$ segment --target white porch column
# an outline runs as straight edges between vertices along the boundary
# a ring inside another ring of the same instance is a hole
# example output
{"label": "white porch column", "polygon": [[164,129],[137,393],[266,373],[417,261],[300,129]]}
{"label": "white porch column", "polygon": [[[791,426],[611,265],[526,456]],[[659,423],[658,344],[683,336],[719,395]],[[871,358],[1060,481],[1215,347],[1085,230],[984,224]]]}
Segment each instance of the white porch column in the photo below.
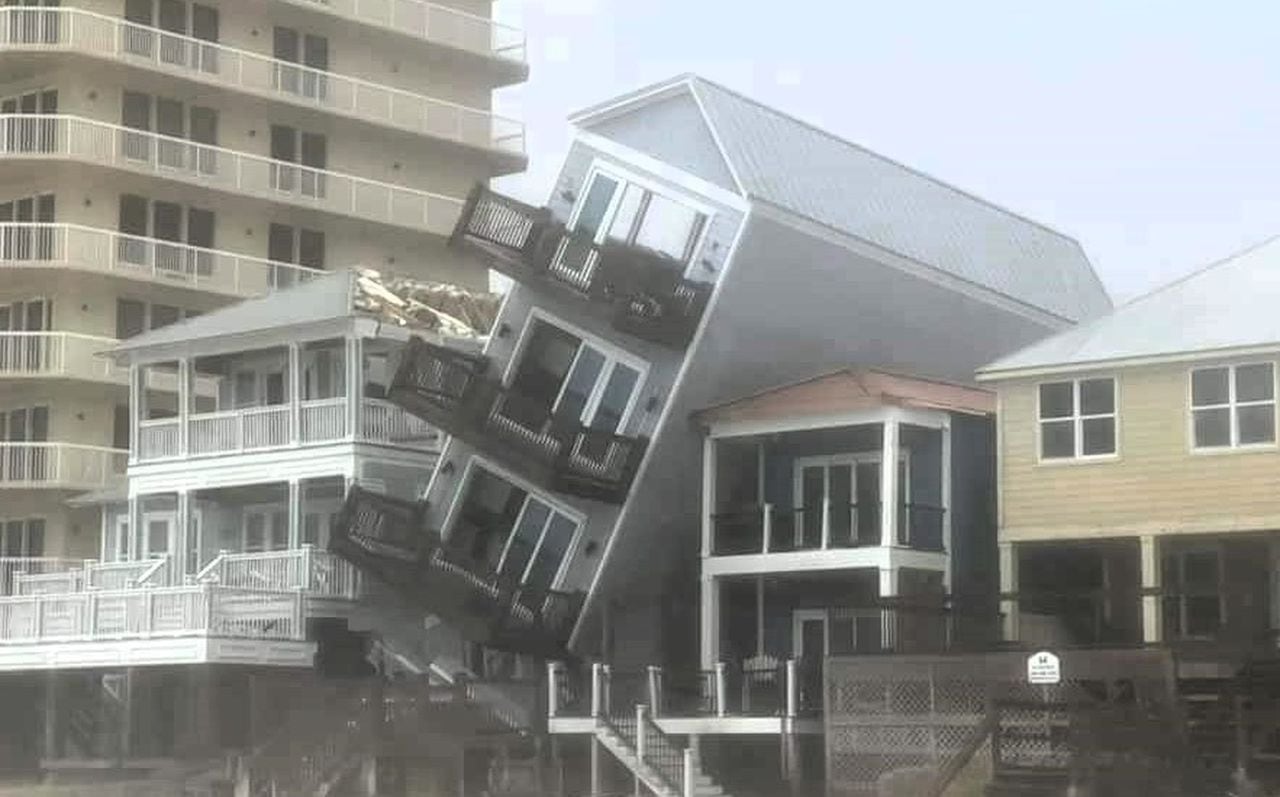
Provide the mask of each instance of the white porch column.
{"label": "white porch column", "polygon": [[143,392],[140,387],[141,374],[143,373],[143,368],[135,364],[130,366],[129,375],[129,395],[128,399],[129,413],[129,439],[130,443],[128,458],[130,465],[138,462],[138,453],[140,449],[140,421],[143,416],[142,404],[143,400]]}
{"label": "white porch column", "polygon": [[703,447],[702,524],[702,558],[710,557],[713,549],[714,519],[716,504],[717,441],[713,438],[705,437]]}
{"label": "white porch column", "polygon": [[186,490],[176,493],[176,510],[175,529],[173,545],[174,550],[170,553],[170,564],[174,584],[183,584],[183,576],[188,573],[189,551],[191,535],[190,493]]}
{"label": "white porch column", "polygon": [[1160,596],[1155,594],[1144,594],[1149,590],[1158,590],[1161,586],[1161,563],[1158,537],[1154,535],[1145,535],[1139,538],[1140,550],[1141,583],[1144,591],[1142,603],[1143,641],[1147,643],[1157,643],[1161,641],[1163,629]]}
{"label": "white porch column", "polygon": [[900,423],[896,416],[890,415],[883,423],[881,490],[881,546],[890,547],[896,544],[899,507],[898,502],[898,468]]}
{"label": "white porch column", "polygon": [[952,499],[951,425],[949,416],[944,421],[940,429],[941,441],[941,503],[943,511],[942,518],[942,540],[945,559],[945,569],[943,575],[943,585],[944,593],[950,595],[953,581],[953,564],[954,556],[952,546]]}
{"label": "white porch column", "polygon": [[303,371],[301,361],[301,348],[298,342],[289,342],[287,349],[288,353],[289,407],[289,432],[291,444],[298,445],[301,441],[301,411],[302,379]]}
{"label": "white porch column", "polygon": [[347,399],[347,433],[349,438],[354,439],[358,438],[362,431],[360,427],[362,422],[362,359],[363,353],[362,340],[357,337],[350,337],[345,340],[345,395]]}
{"label": "white porch column", "polygon": [[[882,631],[881,648],[888,650],[895,650],[897,633],[897,610],[892,608],[884,608],[881,613]],[[881,599],[896,598],[899,592],[900,567],[892,567],[879,569],[879,594]]]}
{"label": "white porch column", "polygon": [[127,531],[128,537],[126,545],[126,555],[129,560],[139,560],[142,555],[142,532],[141,512],[142,497],[134,495],[128,499],[128,522]]}
{"label": "white porch column", "polygon": [[[999,556],[999,576],[1000,594],[1005,595],[1019,592],[1019,553],[1017,545],[1011,542],[1000,542],[998,546]],[[1003,617],[1003,637],[1005,641],[1018,641],[1020,632],[1019,625],[1020,601],[1015,598],[1002,598],[1000,602],[1000,610]]]}
{"label": "white porch column", "polygon": [[300,548],[301,542],[302,491],[300,481],[292,478],[288,483],[288,547],[293,550]]}
{"label": "white porch column", "polygon": [[700,634],[701,669],[709,671],[720,658],[720,631],[719,627],[720,613],[720,599],[721,585],[714,577],[704,576],[702,580],[700,600],[701,605]]}
{"label": "white porch column", "polygon": [[189,358],[180,358],[177,364],[179,453],[182,457],[189,453],[189,419],[192,400],[191,396],[193,384],[191,362]]}
{"label": "white porch column", "polygon": [[764,626],[765,600],[764,579],[764,575],[758,575],[756,581],[756,656],[763,657],[765,652],[764,637]]}

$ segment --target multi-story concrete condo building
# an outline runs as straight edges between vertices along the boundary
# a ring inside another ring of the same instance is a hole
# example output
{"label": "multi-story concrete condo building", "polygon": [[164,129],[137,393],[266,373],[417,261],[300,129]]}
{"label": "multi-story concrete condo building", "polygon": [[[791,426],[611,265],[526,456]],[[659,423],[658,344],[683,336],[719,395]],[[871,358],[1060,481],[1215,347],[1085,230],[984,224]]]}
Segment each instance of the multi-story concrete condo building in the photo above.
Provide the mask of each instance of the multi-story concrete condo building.
{"label": "multi-story concrete condo building", "polygon": [[493,89],[525,79],[522,35],[489,19],[490,3],[473,0],[320,3],[290,0],[251,4],[165,0],[89,0],[54,4],[12,5],[0,11],[0,453],[0,553],[7,557],[97,556],[96,510],[65,504],[74,493],[101,489],[123,475],[128,439],[128,385],[123,371],[94,356],[119,340],[303,278],[317,270],[354,264],[482,288],[486,273],[444,247],[471,185],[525,166],[523,125],[491,112]]}
{"label": "multi-story concrete condo building", "polygon": [[[779,734],[795,727],[776,701],[768,718],[734,716],[714,673],[727,666],[740,671],[829,652],[896,649],[906,637],[869,602],[945,593],[962,571],[950,554],[950,534],[958,532],[994,560],[994,524],[982,515],[983,489],[990,491],[990,394],[964,387],[981,363],[1110,310],[1110,301],[1075,240],[695,76],[682,76],[602,104],[572,117],[578,133],[545,208],[528,206],[481,188],[471,195],[453,237],[459,250],[480,254],[515,281],[482,353],[466,353],[424,341],[410,342],[390,387],[390,399],[451,435],[424,496],[395,496],[368,484],[352,494],[329,547],[463,632],[473,643],[473,672],[530,656],[559,659],[549,697],[561,753],[592,778],[575,793],[608,793],[606,754],[657,793],[717,793],[707,774],[664,736],[755,735],[747,757],[776,762]],[[655,730],[633,713],[638,701],[656,710],[657,671],[655,666],[720,707],[691,723],[660,717]],[[772,673],[774,685],[803,681]]]}

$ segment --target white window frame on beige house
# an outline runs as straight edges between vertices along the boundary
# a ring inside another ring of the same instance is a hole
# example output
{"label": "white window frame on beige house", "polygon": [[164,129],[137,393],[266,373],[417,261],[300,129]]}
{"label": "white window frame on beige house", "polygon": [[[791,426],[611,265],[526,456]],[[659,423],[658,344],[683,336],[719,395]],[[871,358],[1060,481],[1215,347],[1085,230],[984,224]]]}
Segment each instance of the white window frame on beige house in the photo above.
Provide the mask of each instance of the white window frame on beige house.
{"label": "white window frame on beige house", "polygon": [[[1094,375],[1044,380],[1035,384],[1035,435],[1036,459],[1038,464],[1049,465],[1072,463],[1112,461],[1120,459],[1121,447],[1120,380],[1117,375],[1094,374]],[[1081,412],[1081,383],[1108,380],[1112,382],[1112,411],[1108,413],[1095,413],[1086,415]],[[1111,418],[1113,425],[1113,447],[1111,452],[1092,454],[1083,453],[1084,437],[1083,432],[1085,421]],[[1043,387],[1056,384],[1070,384],[1072,388],[1072,415],[1043,419],[1041,399]],[[1044,438],[1043,431],[1045,423],[1068,423],[1072,423],[1073,437],[1073,453],[1068,456],[1045,457],[1044,452]]]}
{"label": "white window frame on beige house", "polygon": [[[1272,360],[1253,360],[1233,363],[1189,368],[1187,376],[1187,438],[1189,451],[1196,454],[1208,454],[1244,451],[1263,451],[1276,449],[1280,438],[1280,419],[1276,413],[1277,405],[1277,367]],[[1239,412],[1241,408],[1268,406],[1272,407],[1272,440],[1263,442],[1240,443]],[[1271,369],[1271,395],[1269,399],[1240,401],[1237,396],[1237,369],[1264,365]],[[1195,405],[1194,382],[1196,373],[1226,369],[1228,395],[1226,403]],[[1220,445],[1201,445],[1196,438],[1196,417],[1198,412],[1219,411],[1228,411],[1229,441]]]}

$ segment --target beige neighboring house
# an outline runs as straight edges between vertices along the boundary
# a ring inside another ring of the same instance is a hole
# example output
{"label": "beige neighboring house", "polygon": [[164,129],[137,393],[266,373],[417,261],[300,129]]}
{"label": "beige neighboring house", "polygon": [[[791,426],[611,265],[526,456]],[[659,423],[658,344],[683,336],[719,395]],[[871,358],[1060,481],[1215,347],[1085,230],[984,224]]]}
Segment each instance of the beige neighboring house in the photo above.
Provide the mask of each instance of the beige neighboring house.
{"label": "beige neighboring house", "polygon": [[1280,239],[1272,239],[1117,308],[1112,312],[981,368],[978,379],[997,388],[1000,568],[1007,635],[1014,639],[1096,644],[1197,643],[1224,654],[1274,644],[1273,630],[1280,626],[1280,456],[1276,421],[1277,366],[1280,356]]}

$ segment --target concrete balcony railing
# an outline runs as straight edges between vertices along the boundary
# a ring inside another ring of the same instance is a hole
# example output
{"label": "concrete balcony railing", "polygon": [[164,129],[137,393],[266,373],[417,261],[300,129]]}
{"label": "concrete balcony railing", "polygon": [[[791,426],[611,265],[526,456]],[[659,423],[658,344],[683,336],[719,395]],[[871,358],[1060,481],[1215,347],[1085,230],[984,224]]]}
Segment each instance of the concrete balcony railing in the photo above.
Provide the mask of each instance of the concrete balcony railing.
{"label": "concrete balcony railing", "polygon": [[191,415],[187,422],[185,455],[182,450],[183,437],[180,419],[171,418],[140,421],[135,454],[139,462],[189,457],[214,456],[339,442],[347,440],[388,445],[421,450],[435,450],[439,444],[439,434],[432,426],[394,405],[381,400],[365,399],[361,404],[356,429],[351,429],[347,398],[339,398],[303,401],[298,407],[296,425],[289,403]]}
{"label": "concrete balcony railing", "polygon": [[128,370],[117,367],[112,361],[97,355],[112,348],[117,343],[116,339],[65,332],[0,332],[0,378],[65,378],[121,384],[128,384]]}
{"label": "concrete balcony railing", "polygon": [[132,279],[170,284],[237,297],[253,297],[296,284],[326,272],[296,265],[151,238],[128,235],[116,231],[68,224],[15,223],[0,223],[0,272],[8,268],[62,268],[123,276]]}
{"label": "concrete balcony railing", "polygon": [[525,155],[525,131],[522,122],[476,108],[322,70],[199,39],[179,35],[116,18],[74,8],[32,9],[12,7],[0,10],[0,49],[11,51],[69,51],[180,75],[187,79],[327,111],[363,121],[516,156]]}
{"label": "concrete balcony railing", "polygon": [[75,116],[57,115],[4,115],[0,117],[0,158],[30,160],[69,160],[97,166],[105,166],[217,190],[440,235],[450,235],[464,203],[456,198],[264,157]]}
{"label": "concrete balcony railing", "polygon": [[103,447],[57,442],[0,442],[0,488],[12,488],[99,489],[124,475],[129,451]]}
{"label": "concrete balcony railing", "polygon": [[526,40],[523,30],[478,15],[421,0],[283,0],[291,4],[325,12],[364,24],[381,28],[522,66],[526,59]]}

